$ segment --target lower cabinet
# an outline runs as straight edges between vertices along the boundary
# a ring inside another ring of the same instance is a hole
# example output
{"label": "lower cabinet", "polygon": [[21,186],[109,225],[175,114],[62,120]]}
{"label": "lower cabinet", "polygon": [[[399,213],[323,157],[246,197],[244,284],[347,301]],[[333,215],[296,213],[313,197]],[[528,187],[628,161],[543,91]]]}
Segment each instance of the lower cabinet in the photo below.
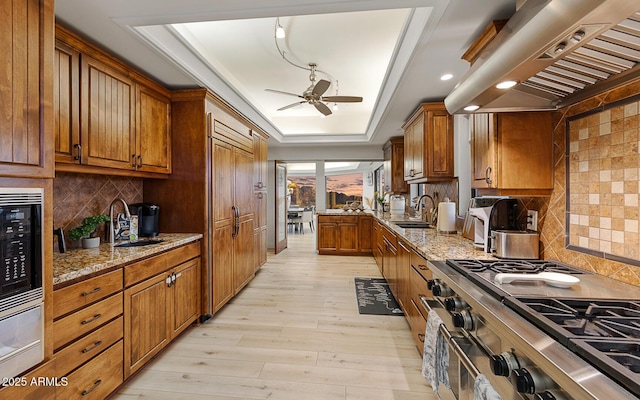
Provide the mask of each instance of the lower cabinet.
{"label": "lower cabinet", "polygon": [[124,356],[124,377],[128,377],[140,368],[167,345],[174,338],[188,326],[197,319],[199,313],[197,293],[199,289],[199,281],[200,257],[186,262],[125,289],[124,294],[124,337],[125,341]]}
{"label": "lower cabinet", "polygon": [[412,335],[420,353],[423,351],[424,337],[426,326],[427,314],[425,309],[421,304],[421,298],[426,297],[431,297],[427,287],[427,281],[432,279],[431,273],[426,264],[426,260],[421,256],[412,250],[410,253],[409,288],[410,304],[405,312],[412,331]]}
{"label": "lower cabinet", "polygon": [[[64,384],[62,379],[57,378],[56,358],[48,361],[17,379],[20,379],[20,384],[12,385],[8,385],[0,388],[0,399],[40,400],[52,400],[56,398],[56,385]],[[35,379],[37,381],[45,378],[48,379],[50,384],[53,377],[55,379],[52,384],[45,385],[41,384],[31,384]]]}
{"label": "lower cabinet", "polygon": [[[38,399],[56,398],[61,399],[104,399],[191,324],[200,316],[200,242],[193,242],[94,277],[53,290],[54,315],[53,330],[54,358],[55,364],[52,371],[38,375],[55,377],[67,383],[47,390],[35,391],[33,396],[26,392],[11,398]],[[0,398],[4,398],[6,391],[0,389]]]}
{"label": "lower cabinet", "polygon": [[370,255],[372,252],[372,227],[373,221],[371,216],[365,214],[335,215],[318,214],[317,239],[317,249],[319,254],[352,255]]}

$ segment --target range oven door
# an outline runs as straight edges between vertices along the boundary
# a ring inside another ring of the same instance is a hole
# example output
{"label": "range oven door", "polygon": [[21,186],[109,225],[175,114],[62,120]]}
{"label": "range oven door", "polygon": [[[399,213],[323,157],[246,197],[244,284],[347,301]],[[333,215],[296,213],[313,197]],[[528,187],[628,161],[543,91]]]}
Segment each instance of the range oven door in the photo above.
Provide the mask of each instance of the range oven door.
{"label": "range oven door", "polygon": [[474,396],[474,384],[476,378],[480,373],[472,361],[472,359],[478,359],[486,356],[478,346],[459,331],[450,331],[447,323],[452,319],[439,299],[430,299],[422,296],[421,301],[423,308],[430,312],[436,312],[444,322],[439,329],[445,340],[448,345],[449,353],[449,367],[447,372],[449,380],[450,388],[440,383],[438,390],[438,397],[442,400],[473,400]]}

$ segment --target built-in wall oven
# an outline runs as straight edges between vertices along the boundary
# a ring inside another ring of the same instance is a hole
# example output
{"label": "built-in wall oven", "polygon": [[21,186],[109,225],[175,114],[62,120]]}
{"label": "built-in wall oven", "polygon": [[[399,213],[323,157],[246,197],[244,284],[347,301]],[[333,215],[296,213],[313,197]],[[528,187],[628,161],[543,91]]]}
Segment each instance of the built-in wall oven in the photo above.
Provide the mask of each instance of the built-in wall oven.
{"label": "built-in wall oven", "polygon": [[[422,306],[439,315],[443,322],[440,330],[449,345],[449,378],[451,389],[438,388],[442,398],[473,399],[473,378],[483,374],[502,398],[530,400],[636,399],[640,389],[640,329],[640,289],[636,287],[557,262],[537,260],[448,260],[427,262],[434,278],[428,282],[429,294],[421,299]],[[570,287],[551,286],[541,281],[525,280],[511,283],[500,283],[498,273],[537,274],[541,272],[551,272],[574,275],[580,282]]]}
{"label": "built-in wall oven", "polygon": [[44,334],[44,324],[43,257],[44,259],[42,230],[43,224],[44,192],[42,188],[0,188],[0,373],[3,379],[15,377],[43,360],[44,354],[43,340]]}

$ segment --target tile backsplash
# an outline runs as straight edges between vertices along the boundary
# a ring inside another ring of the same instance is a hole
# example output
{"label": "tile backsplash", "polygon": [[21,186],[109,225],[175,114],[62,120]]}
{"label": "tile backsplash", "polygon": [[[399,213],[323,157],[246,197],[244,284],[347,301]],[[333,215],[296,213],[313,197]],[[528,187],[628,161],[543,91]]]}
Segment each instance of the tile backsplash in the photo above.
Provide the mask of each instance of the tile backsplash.
{"label": "tile backsplash", "polygon": [[[142,202],[143,196],[143,178],[137,178],[103,175],[57,172],[54,181],[53,208],[54,228],[62,227],[64,231],[68,248],[78,247],[80,243],[72,241],[68,238],[68,231],[80,225],[83,219],[88,216],[98,214],[109,214],[109,204],[116,198],[123,198],[128,204]],[[104,236],[104,227],[100,227],[99,235]],[[121,211],[121,205],[117,204],[116,209]],[[53,247],[57,252],[57,246]]]}
{"label": "tile backsplash", "polygon": [[[567,145],[580,148],[581,144],[567,144],[566,135],[566,121],[572,117],[629,98],[640,93],[640,80],[590,98],[561,110],[556,115],[554,123],[554,188],[551,197],[536,199],[522,199],[528,208],[539,210],[539,229],[541,233],[542,254],[544,259],[552,259],[567,263],[622,281],[640,286],[640,267],[630,264],[596,256],[567,248],[566,243],[569,231],[573,236],[574,230],[567,230],[567,172],[566,163]],[[582,218],[582,226],[578,216],[578,225],[585,228],[575,232],[586,232],[588,241],[582,240],[582,244],[604,248],[609,247],[602,238],[595,239],[595,228],[608,239],[608,220],[601,220],[600,216],[608,219],[605,208],[611,208],[611,248],[619,249],[638,245],[638,233],[632,232],[636,227],[626,223],[627,217],[618,218],[615,229],[613,218],[614,207],[625,206],[614,211],[623,214],[634,211],[625,205],[625,194],[637,195],[639,181],[638,172],[639,164],[629,167],[612,168],[617,162],[628,163],[632,157],[638,160],[638,143],[613,149],[612,137],[608,140],[589,140],[581,145],[588,147],[587,153],[581,156],[591,155],[597,157],[587,163],[577,165],[578,170],[588,168],[585,175],[572,177],[575,179],[589,179],[577,185],[592,192],[581,194],[581,198],[572,200],[583,202],[585,212],[577,215],[589,215],[589,218]],[[619,150],[626,152],[635,150],[635,156],[619,160],[615,154]],[[590,136],[597,130],[599,136],[608,127],[598,127],[586,135]],[[625,168],[630,168],[636,171],[632,178],[628,173],[625,179]],[[597,211],[606,213],[592,218],[590,213]],[[570,190],[571,194],[581,190],[571,185]],[[579,142],[581,133],[579,129],[575,135]],[[613,230],[619,230],[622,234],[616,233],[614,241]],[[620,198],[614,201],[613,194],[618,194]],[[580,243],[580,237],[571,239]],[[592,118],[608,117],[599,115]],[[629,133],[638,135],[636,124],[635,133]],[[613,193],[621,189],[623,193]],[[636,193],[629,193],[633,188]],[[621,183],[613,185],[613,181]],[[637,209],[637,205],[629,207]]]}

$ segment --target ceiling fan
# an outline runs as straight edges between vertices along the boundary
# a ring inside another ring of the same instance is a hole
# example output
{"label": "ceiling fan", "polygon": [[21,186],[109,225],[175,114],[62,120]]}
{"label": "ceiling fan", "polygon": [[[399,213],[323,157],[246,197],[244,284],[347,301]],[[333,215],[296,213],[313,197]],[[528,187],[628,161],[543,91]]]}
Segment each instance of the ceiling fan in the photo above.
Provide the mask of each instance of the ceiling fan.
{"label": "ceiling fan", "polygon": [[272,89],[266,89],[266,91],[293,96],[303,99],[302,100],[277,109],[280,111],[287,109],[306,103],[313,105],[319,111],[326,116],[332,114],[332,112],[325,102],[336,103],[362,102],[363,98],[356,96],[322,96],[331,85],[329,81],[322,79],[316,83],[316,76],[315,74],[317,66],[314,62],[309,64],[311,73],[309,77],[311,84],[301,95]]}

